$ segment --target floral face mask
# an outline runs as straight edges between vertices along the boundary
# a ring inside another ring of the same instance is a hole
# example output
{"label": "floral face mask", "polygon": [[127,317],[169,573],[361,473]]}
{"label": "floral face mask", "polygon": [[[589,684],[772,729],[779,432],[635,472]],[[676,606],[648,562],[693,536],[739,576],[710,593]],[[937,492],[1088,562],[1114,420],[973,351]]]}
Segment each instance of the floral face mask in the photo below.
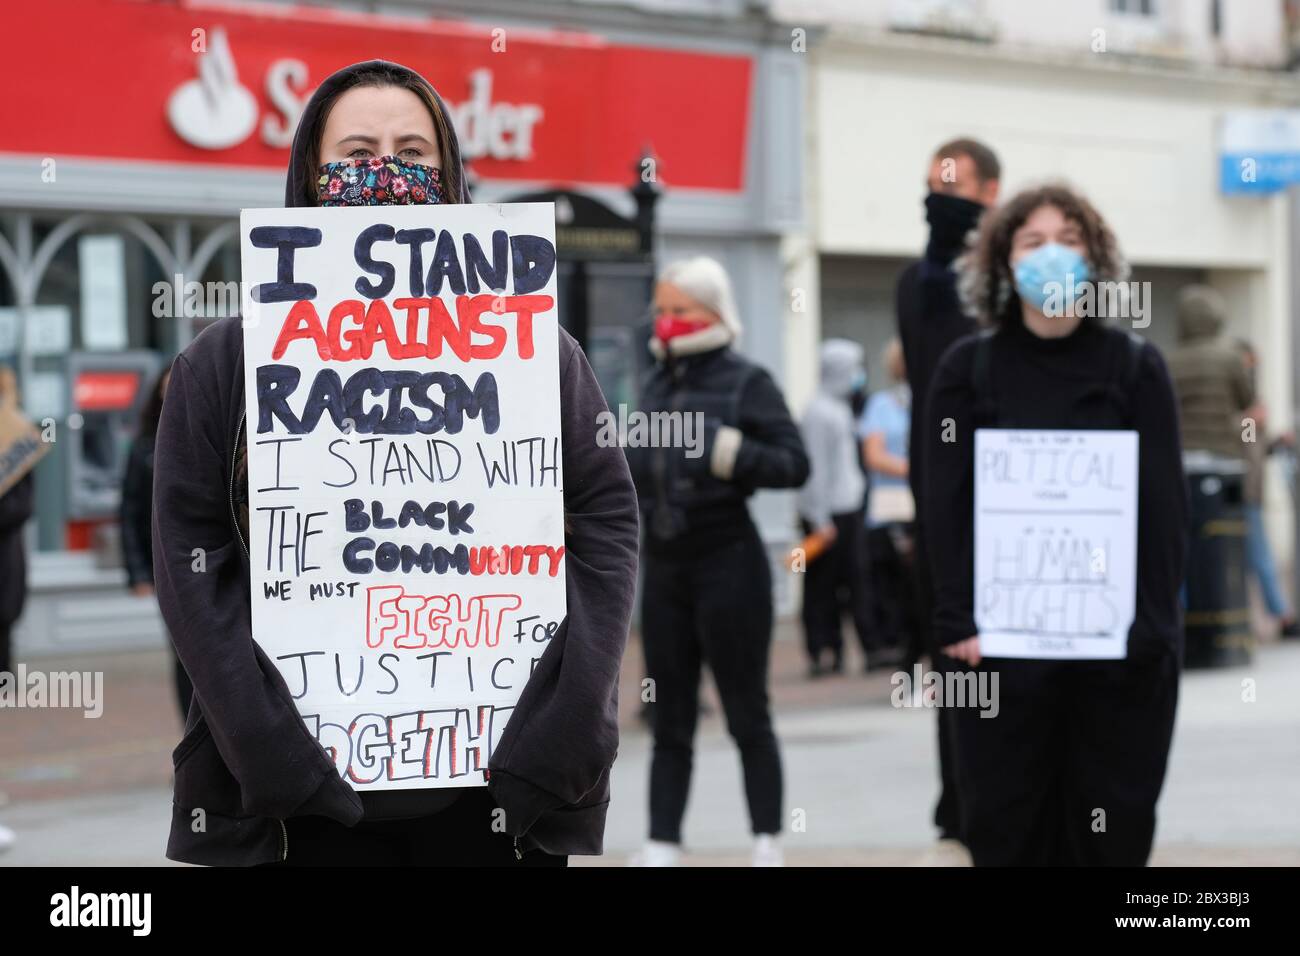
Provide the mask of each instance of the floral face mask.
{"label": "floral face mask", "polygon": [[437,204],[443,202],[439,168],[406,161],[396,156],[384,156],[340,161],[322,164],[318,181],[318,200],[321,207],[370,205],[417,204]]}

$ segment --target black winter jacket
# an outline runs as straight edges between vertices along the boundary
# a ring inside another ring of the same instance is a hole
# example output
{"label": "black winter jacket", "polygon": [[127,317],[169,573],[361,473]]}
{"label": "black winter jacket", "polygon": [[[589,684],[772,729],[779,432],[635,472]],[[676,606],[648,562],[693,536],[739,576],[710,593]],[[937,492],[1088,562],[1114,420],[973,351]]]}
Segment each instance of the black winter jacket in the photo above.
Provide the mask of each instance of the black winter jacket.
{"label": "black winter jacket", "polygon": [[745,501],[758,488],[797,488],[807,480],[810,468],[798,427],[792,419],[779,388],[767,372],[727,346],[696,354],[666,357],[654,366],[641,393],[639,411],[651,416],[665,412],[702,416],[703,432],[695,448],[628,446],[628,453],[643,518],[648,551],[666,556],[698,554],[728,543],[748,529],[750,522]]}
{"label": "black winter jacket", "polygon": [[129,586],[153,582],[152,549],[152,495],[154,447],[155,439],[153,435],[141,435],[132,443],[123,482],[120,512],[121,543]]}
{"label": "black winter jacket", "polygon": [[935,582],[934,632],[937,646],[946,646],[977,634],[973,606],[974,429],[979,428],[1078,429],[1134,429],[1138,434],[1137,569],[1137,609],[1127,644],[1129,658],[1171,653],[1182,659],[1183,636],[1179,589],[1183,579],[1188,541],[1188,489],[1182,466],[1178,410],[1169,374],[1159,351],[1145,342],[1130,393],[1119,389],[1120,368],[1127,359],[1129,343],[1125,332],[1086,321],[1068,336],[1042,340],[1018,323],[990,337],[988,380],[993,383],[995,414],[981,406],[974,382],[974,364],[980,336],[965,337],[952,346],[941,360],[930,393],[927,411],[932,422],[952,421],[952,434],[945,436],[939,427],[930,430],[926,450],[928,461],[924,499],[929,517],[926,529]]}
{"label": "black winter jacket", "polygon": [[928,520],[924,491],[925,456],[931,424],[925,413],[928,393],[942,356],[955,341],[974,331],[977,323],[962,310],[957,290],[957,277],[950,262],[942,263],[926,258],[912,263],[899,275],[896,291],[898,332],[913,398],[909,444],[909,481],[916,504],[918,517],[923,524]]}

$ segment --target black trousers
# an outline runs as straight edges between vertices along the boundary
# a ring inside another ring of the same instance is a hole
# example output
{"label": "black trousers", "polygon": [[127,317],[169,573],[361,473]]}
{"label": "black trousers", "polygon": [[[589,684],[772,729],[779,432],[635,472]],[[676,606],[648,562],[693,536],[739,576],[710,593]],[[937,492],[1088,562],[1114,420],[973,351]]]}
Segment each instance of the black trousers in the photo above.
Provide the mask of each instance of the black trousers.
{"label": "black trousers", "polygon": [[292,817],[287,820],[288,852],[285,860],[266,865],[297,867],[337,866],[438,866],[461,867],[494,866],[567,866],[568,856],[548,854],[536,849],[523,853],[522,861],[515,856],[513,836],[493,829],[495,804],[485,787],[469,789],[445,810],[428,816],[401,820],[362,821],[351,828],[323,816]]}
{"label": "black trousers", "polygon": [[[952,708],[936,708],[937,747],[940,776],[940,794],[934,810],[933,821],[942,838],[963,839],[962,807],[958,787],[957,757],[954,744],[953,713]],[[944,654],[934,645],[932,624],[934,607],[933,588],[925,542],[925,530],[919,520],[915,523],[914,540],[913,582],[916,606],[916,621],[922,645],[930,655],[931,669],[942,677],[952,668],[964,668],[964,664]]]}
{"label": "black trousers", "polygon": [[[802,618],[808,655],[815,664],[828,650],[838,662],[843,655],[842,616],[847,611],[852,618],[859,641],[868,657],[882,647],[872,620],[872,604],[863,509],[851,512],[831,516],[837,533],[833,544],[817,557],[808,561],[804,577]],[[815,530],[805,521],[803,525],[805,534]]]}
{"label": "black trousers", "polygon": [[977,866],[1020,865],[1143,866],[1150,855],[1156,822],[1155,808],[1165,775],[1177,704],[1179,676],[1176,658],[1172,654],[1115,661],[1055,661],[996,659],[982,662],[976,672],[999,673],[997,717],[981,719],[978,708],[947,708],[953,712],[965,840]]}
{"label": "black trousers", "polygon": [[879,636],[880,644],[885,647],[910,650],[913,645],[913,636],[916,632],[914,591],[909,563],[900,551],[898,540],[908,535],[904,529],[882,526],[866,530],[872,630]]}
{"label": "black trousers", "polygon": [[772,626],[771,573],[766,551],[752,523],[742,539],[706,553],[672,560],[645,554],[641,620],[647,672],[654,695],[649,711],[655,736],[650,776],[650,838],[679,844],[693,766],[693,739],[697,722],[701,665],[707,661],[718,689],[729,733],[739,747],[752,832],[769,835],[781,831],[782,774],[779,750],[770,715],[767,687]]}
{"label": "black trousers", "polygon": [[0,673],[13,672],[12,649],[11,640],[12,624],[0,624]]}

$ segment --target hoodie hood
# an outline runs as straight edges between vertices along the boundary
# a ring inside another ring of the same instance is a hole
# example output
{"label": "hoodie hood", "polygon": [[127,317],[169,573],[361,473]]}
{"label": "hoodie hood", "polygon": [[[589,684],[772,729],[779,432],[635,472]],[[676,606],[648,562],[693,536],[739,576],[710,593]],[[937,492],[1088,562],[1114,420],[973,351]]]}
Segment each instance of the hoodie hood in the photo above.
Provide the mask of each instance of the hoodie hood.
{"label": "hoodie hood", "polygon": [[847,398],[852,392],[863,369],[863,348],[855,342],[845,339],[829,339],[822,343],[820,350],[820,390],[836,398]]}
{"label": "hoodie hood", "polygon": [[1218,291],[1207,286],[1189,286],[1180,291],[1178,302],[1179,337],[1186,342],[1211,339],[1219,335],[1225,324],[1227,307],[1224,299]]}
{"label": "hoodie hood", "polygon": [[[313,94],[303,110],[293,140],[286,182],[285,205],[289,207],[308,207],[316,205],[316,170],[310,171],[310,176],[303,166],[308,149],[306,130],[313,126],[316,118],[336,92],[349,86],[353,77],[358,73],[380,71],[396,75],[407,75],[415,77],[419,83],[430,90],[445,116],[452,116],[437,92],[420,74],[399,64],[383,60],[371,60],[356,63],[338,70],[323,81]],[[461,186],[458,203],[471,203],[457,133],[451,127],[450,142],[440,143],[441,165],[444,174],[454,171]]]}

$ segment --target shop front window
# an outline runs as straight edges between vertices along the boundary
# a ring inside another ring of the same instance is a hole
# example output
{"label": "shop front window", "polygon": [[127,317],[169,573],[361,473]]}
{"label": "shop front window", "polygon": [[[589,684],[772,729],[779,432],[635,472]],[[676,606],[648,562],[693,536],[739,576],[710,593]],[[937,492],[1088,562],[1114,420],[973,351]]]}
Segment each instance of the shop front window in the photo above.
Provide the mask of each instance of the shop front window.
{"label": "shop front window", "polygon": [[[173,295],[159,293],[174,284],[178,227],[184,233],[180,256],[188,255],[219,223],[146,223],[151,243],[141,239],[138,220],[128,229],[113,221],[93,221],[59,243],[41,276],[33,305],[20,311],[15,287],[7,276],[0,278],[0,360],[17,369],[24,414],[55,437],[50,451],[36,467],[35,551],[40,552],[99,551],[108,564],[118,560],[116,527],[121,501],[121,486],[130,447],[139,432],[141,411],[174,354],[211,320],[205,301],[176,315]],[[227,248],[217,248],[202,271],[205,283],[238,279],[238,263]],[[61,220],[39,218],[32,223],[32,248],[41,249]]]}

